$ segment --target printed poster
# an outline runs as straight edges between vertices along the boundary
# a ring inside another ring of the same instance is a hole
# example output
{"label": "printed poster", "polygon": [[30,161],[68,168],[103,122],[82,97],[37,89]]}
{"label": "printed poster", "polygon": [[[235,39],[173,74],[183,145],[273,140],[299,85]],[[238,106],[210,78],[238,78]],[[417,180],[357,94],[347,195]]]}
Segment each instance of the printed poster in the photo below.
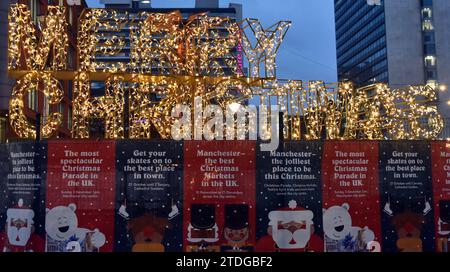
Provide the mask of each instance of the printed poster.
{"label": "printed poster", "polygon": [[3,252],[44,252],[45,248],[45,230],[44,226],[45,218],[45,180],[42,176],[46,169],[46,145],[35,142],[20,142],[0,145],[0,191],[2,195],[0,199],[0,250]]}
{"label": "printed poster", "polygon": [[118,141],[116,147],[117,156],[116,197],[116,206],[115,251],[122,252],[178,252],[183,250],[182,232],[183,218],[183,143],[173,141]]}
{"label": "printed poster", "polygon": [[45,230],[46,228],[46,251],[51,252],[108,252],[113,251],[114,218],[115,184],[115,141],[82,141],[49,141],[48,147],[47,196],[46,209],[47,207]]}
{"label": "printed poster", "polygon": [[378,142],[372,141],[327,141],[325,144],[322,164],[323,190],[323,216],[325,251],[330,252],[372,252],[371,242],[381,243],[381,233],[379,201],[378,154]]}
{"label": "printed poster", "polygon": [[379,144],[380,172],[380,194],[383,252],[432,252],[435,250],[434,232],[433,197],[431,171],[431,165],[430,146],[428,142],[420,141],[384,141]]}
{"label": "printed poster", "polygon": [[248,252],[254,250],[255,230],[255,141],[220,141],[208,142],[186,141],[184,151],[184,224],[183,228],[185,252]]}
{"label": "printed poster", "polygon": [[322,190],[321,173],[322,143],[313,141],[307,142],[292,142],[280,143],[278,150],[271,152],[257,152],[257,166],[256,204],[257,208],[256,217],[257,222],[256,251],[261,252],[323,252],[322,202],[321,194]]}
{"label": "printed poster", "polygon": [[434,206],[435,216],[434,220],[436,237],[436,251],[441,252],[450,252],[450,143],[442,141],[431,142],[433,185]]}

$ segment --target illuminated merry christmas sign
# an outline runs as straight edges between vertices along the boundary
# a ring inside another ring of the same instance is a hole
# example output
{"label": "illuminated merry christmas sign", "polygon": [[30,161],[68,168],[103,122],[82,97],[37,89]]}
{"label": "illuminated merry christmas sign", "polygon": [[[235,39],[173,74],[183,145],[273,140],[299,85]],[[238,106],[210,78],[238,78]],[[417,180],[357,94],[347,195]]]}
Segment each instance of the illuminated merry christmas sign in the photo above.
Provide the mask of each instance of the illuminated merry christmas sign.
{"label": "illuminated merry christmas sign", "polygon": [[[86,9],[79,19],[77,49],[76,69],[68,69],[68,38],[65,7],[49,6],[47,15],[40,25],[41,30],[38,36],[27,5],[11,5],[9,16],[9,44],[8,67],[10,76],[17,79],[10,102],[10,125],[21,138],[36,138],[36,127],[26,119],[24,98],[30,90],[40,90],[50,105],[60,104],[63,94],[60,80],[73,80],[72,121],[72,137],[77,138],[89,138],[89,122],[92,118],[105,120],[105,137],[110,139],[131,138],[150,138],[152,128],[156,130],[162,138],[173,138],[173,127],[177,120],[188,115],[185,110],[182,114],[174,114],[174,109],[181,105],[186,105],[191,112],[196,103],[201,107],[214,103],[225,108],[253,99],[260,102],[259,109],[269,110],[275,104],[283,114],[284,139],[320,139],[324,135],[328,139],[432,139],[437,137],[444,125],[435,105],[429,104],[437,99],[435,91],[427,86],[416,86],[393,90],[382,83],[358,89],[348,82],[330,85],[319,81],[302,82],[297,80],[284,81],[276,78],[276,55],[290,25],[288,21],[282,21],[268,28],[263,28],[257,19],[247,19],[240,23],[227,18],[197,14],[184,19],[180,12],[162,13],[139,12],[135,13],[103,9]],[[62,124],[62,114],[47,112],[40,132],[43,138],[52,136]],[[201,125],[186,133],[182,131],[183,138],[188,139],[198,134],[196,130],[215,129],[225,124],[218,122],[207,128],[208,119],[217,118],[217,111],[190,118],[198,120]],[[93,80],[105,82],[105,96],[91,97],[91,88]],[[245,55],[248,63],[248,72],[244,71],[241,49]],[[241,136],[250,132],[251,128],[242,128]],[[266,131],[259,134],[270,134],[271,126],[267,126]]]}

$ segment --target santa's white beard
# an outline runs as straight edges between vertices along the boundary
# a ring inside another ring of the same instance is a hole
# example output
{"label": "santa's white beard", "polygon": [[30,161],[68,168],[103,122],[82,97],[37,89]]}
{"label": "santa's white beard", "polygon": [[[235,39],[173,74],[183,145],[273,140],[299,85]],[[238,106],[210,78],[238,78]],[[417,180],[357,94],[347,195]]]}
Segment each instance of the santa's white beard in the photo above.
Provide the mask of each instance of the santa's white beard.
{"label": "santa's white beard", "polygon": [[8,226],[8,232],[7,230],[8,239],[10,244],[16,246],[25,246],[28,242],[29,239],[31,235],[31,228],[27,228],[25,227],[18,229],[17,228],[17,227],[12,226]]}
{"label": "santa's white beard", "polygon": [[[298,249],[305,248],[310,239],[311,234],[309,228],[296,230],[293,234],[291,231],[284,229],[274,229],[272,233],[272,237],[275,242],[279,248],[284,249]],[[296,243],[290,243],[293,239]]]}

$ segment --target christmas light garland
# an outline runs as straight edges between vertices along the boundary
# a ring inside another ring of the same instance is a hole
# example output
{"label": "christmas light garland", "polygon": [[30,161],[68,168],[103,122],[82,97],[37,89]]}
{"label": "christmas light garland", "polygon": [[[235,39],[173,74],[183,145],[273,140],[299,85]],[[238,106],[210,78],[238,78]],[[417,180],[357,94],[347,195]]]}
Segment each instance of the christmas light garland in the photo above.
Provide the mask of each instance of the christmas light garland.
{"label": "christmas light garland", "polygon": [[[246,103],[254,98],[260,100],[260,107],[265,108],[270,112],[272,104],[278,105],[283,115],[283,135],[284,139],[301,140],[329,139],[342,140],[365,139],[436,139],[443,128],[443,120],[435,104],[437,98],[436,91],[428,86],[411,86],[393,90],[384,84],[376,84],[357,89],[349,81],[331,85],[320,81],[276,80],[276,54],[291,24],[289,21],[281,21],[265,30],[257,19],[247,19],[239,23],[229,18],[213,17],[198,13],[184,20],[178,11],[167,13],[129,12],[103,9],[86,9],[79,20],[78,43],[79,64],[77,71],[66,71],[68,38],[64,7],[50,6],[38,38],[27,5],[16,4],[11,6],[9,14],[9,29],[8,68],[11,76],[18,78],[10,102],[10,124],[20,138],[36,138],[35,126],[28,121],[24,113],[24,98],[29,90],[41,90],[50,105],[59,104],[63,95],[59,80],[69,78],[73,80],[73,138],[89,138],[89,120],[102,118],[105,122],[105,137],[111,139],[150,139],[154,128],[163,139],[171,138],[174,119],[171,114],[176,105],[192,106],[196,97],[202,97],[201,106],[217,104],[224,108],[237,103]],[[45,138],[51,137],[61,125],[62,117],[60,113],[49,113],[41,129],[41,135]],[[101,97],[91,97],[91,83],[95,80],[103,80],[105,84],[105,95]],[[238,47],[242,47],[249,64],[249,76],[245,77],[239,64]],[[252,128],[239,127],[236,135],[247,135]],[[271,129],[269,125],[262,133],[262,138],[268,138]],[[104,61],[111,57],[122,57],[125,61]],[[203,124],[208,121],[205,116],[201,116]],[[182,130],[176,135],[185,135]]]}

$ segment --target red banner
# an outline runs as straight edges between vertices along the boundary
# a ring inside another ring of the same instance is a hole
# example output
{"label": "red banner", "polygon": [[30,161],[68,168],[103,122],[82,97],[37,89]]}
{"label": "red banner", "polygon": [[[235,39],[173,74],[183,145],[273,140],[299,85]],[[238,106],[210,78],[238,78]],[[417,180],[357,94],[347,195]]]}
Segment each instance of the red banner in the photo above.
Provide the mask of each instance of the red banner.
{"label": "red banner", "polygon": [[47,251],[53,252],[78,251],[96,252],[100,251],[105,252],[112,251],[113,247],[114,225],[115,179],[115,144],[112,140],[99,142],[95,141],[71,142],[59,141],[57,142],[49,142],[48,147],[47,199],[46,227]]}
{"label": "red banner", "polygon": [[192,252],[243,251],[253,251],[255,236],[255,143],[250,141],[236,142],[227,141],[219,142],[198,142],[192,141],[185,143],[184,158],[184,231],[184,244],[186,251]]}
{"label": "red banner", "polygon": [[436,242],[436,250],[439,252],[450,252],[450,143],[442,142],[433,142],[431,147],[432,161],[433,194],[435,209],[435,220]]}
{"label": "red banner", "polygon": [[326,252],[350,252],[367,251],[367,244],[373,241],[380,241],[381,234],[378,181],[378,142],[352,142],[330,141],[325,143],[322,165],[323,179],[323,205],[324,209],[323,220]]}

